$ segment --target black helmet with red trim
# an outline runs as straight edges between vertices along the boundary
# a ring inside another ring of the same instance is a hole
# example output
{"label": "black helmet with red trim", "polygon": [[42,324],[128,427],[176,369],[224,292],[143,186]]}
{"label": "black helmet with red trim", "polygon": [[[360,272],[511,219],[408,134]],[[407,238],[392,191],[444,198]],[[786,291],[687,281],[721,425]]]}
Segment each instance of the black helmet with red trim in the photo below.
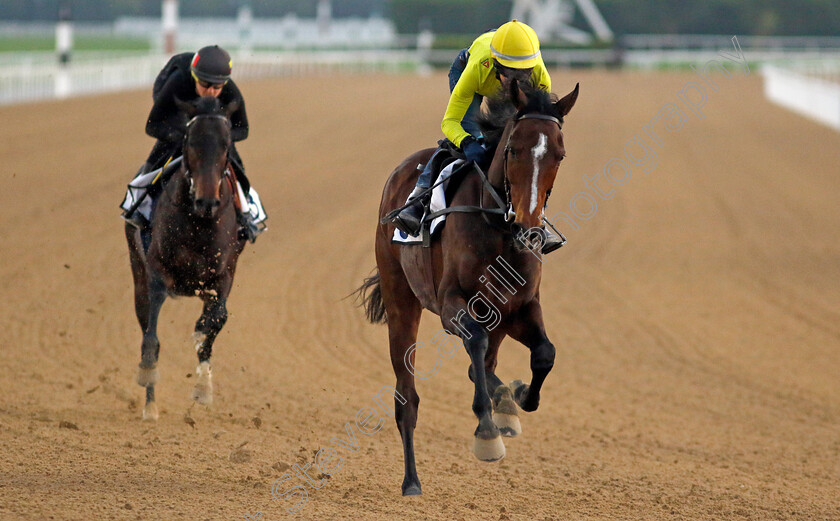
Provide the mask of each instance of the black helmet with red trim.
{"label": "black helmet with red trim", "polygon": [[202,81],[207,83],[216,85],[226,83],[230,78],[232,70],[232,61],[229,53],[217,45],[201,48],[193,57],[190,68],[193,78],[197,81]]}

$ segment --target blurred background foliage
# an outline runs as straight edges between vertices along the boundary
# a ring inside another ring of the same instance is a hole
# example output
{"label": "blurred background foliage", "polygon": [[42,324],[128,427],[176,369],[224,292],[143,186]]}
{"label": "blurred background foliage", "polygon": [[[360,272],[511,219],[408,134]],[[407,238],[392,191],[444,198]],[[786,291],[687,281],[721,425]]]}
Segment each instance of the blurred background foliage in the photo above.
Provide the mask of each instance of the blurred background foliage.
{"label": "blurred background foliage", "polygon": [[[595,0],[615,34],[666,33],[761,35],[813,35],[836,36],[840,30],[840,0]],[[508,17],[511,9],[511,0],[338,0],[332,2],[333,15],[337,17],[378,15],[392,19],[400,33],[415,33],[424,28],[439,34],[458,35],[474,35],[497,25]],[[1,0],[0,5],[0,20],[56,20],[60,3],[72,5],[74,19],[82,21],[111,21],[120,16],[160,16],[161,4],[160,0]],[[248,0],[256,17],[279,17],[292,13],[303,18],[315,16],[317,0]],[[201,16],[234,17],[243,0],[180,0],[180,15],[186,17]]]}

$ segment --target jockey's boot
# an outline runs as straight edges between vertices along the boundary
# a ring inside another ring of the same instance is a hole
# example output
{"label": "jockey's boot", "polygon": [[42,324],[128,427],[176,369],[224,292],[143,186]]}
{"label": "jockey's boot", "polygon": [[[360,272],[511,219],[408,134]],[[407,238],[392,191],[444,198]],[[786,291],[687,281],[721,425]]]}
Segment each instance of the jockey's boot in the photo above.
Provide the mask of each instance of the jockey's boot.
{"label": "jockey's boot", "polygon": [[403,232],[411,236],[415,236],[419,233],[421,226],[421,221],[426,204],[429,198],[428,194],[423,196],[417,196],[426,188],[420,187],[416,187],[409,197],[410,204],[394,217],[392,221],[395,226]]}
{"label": "jockey's boot", "polygon": [[545,240],[541,249],[541,254],[547,254],[552,252],[564,245],[565,241],[555,234],[549,229],[547,227],[542,229],[545,233]]}
{"label": "jockey's boot", "polygon": [[260,225],[255,223],[249,212],[241,212],[238,217],[238,222],[240,226],[237,233],[238,240],[247,240],[251,243],[255,243],[257,236],[265,230],[265,224]]}
{"label": "jockey's boot", "polygon": [[[143,230],[150,225],[150,222],[136,209],[128,216],[128,211],[124,210],[121,216],[127,223],[140,230]],[[144,162],[135,174],[135,178],[150,171],[151,165],[149,162]],[[151,197],[149,193],[145,193],[140,197]]]}

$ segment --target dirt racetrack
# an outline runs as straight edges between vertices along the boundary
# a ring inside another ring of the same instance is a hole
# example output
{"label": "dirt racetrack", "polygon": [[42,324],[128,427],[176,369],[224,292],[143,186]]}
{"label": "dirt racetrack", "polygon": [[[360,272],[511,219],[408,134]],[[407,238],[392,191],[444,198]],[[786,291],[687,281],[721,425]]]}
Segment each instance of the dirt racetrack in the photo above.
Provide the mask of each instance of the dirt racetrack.
{"label": "dirt racetrack", "polygon": [[[840,519],[840,135],[765,102],[757,75],[722,80],[719,92],[709,93],[702,121],[675,96],[694,75],[555,71],[554,88],[561,95],[581,81],[580,99],[564,125],[568,158],[561,168],[548,213],[567,212],[572,195],[588,190],[582,176],[600,173],[668,102],[679,106],[688,118],[679,132],[662,131],[656,166],[649,175],[638,169],[575,230],[562,224],[570,244],[547,257],[541,293],[548,331],[559,352],[537,412],[523,415],[523,436],[506,440],[507,458],[496,464],[480,463],[469,452],[475,423],[465,353],[445,361],[435,377],[417,382],[421,398],[416,445],[423,497],[401,498],[402,450],[393,419],[371,437],[356,432],[358,451],[338,450],[344,465],[316,490],[296,476],[280,489],[306,485],[308,500],[296,515],[285,513],[301,496],[281,502],[272,498],[272,483],[331,443],[384,385],[394,385],[385,327],[369,325],[347,296],[373,267],[373,234],[382,184],[393,167],[412,151],[434,144],[447,95],[444,75],[284,79],[244,83],[252,135],[239,149],[270,214],[270,230],[243,253],[229,306],[230,318],[214,349],[215,404],[190,407],[196,360],[189,338],[201,305],[193,299],[168,300],[162,311],[158,423],[140,421],[143,391],[134,382],[141,336],[133,314],[127,251],[117,209],[125,184],[153,143],[142,132],[151,97],[144,91],[0,109],[3,188],[0,192],[0,519],[235,519],[638,520]],[[529,376],[527,349],[508,340],[501,349],[499,375],[506,381]],[[440,323],[428,314],[418,338],[427,342]],[[434,354],[420,348],[417,367],[432,368]]]}

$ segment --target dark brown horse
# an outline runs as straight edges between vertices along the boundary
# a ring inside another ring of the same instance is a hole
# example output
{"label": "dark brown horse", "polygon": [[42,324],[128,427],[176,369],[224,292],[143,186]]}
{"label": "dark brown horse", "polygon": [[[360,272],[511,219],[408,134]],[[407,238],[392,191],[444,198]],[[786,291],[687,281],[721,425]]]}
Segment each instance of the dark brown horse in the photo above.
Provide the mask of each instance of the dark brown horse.
{"label": "dark brown horse", "polygon": [[[450,205],[494,208],[493,199],[503,200],[509,211],[493,214],[478,212],[449,214],[439,239],[430,248],[392,243],[394,228],[385,218],[391,210],[402,205],[416,182],[417,166],[429,160],[431,149],[414,153],[392,172],[384,187],[375,242],[377,272],[359,288],[369,321],[388,323],[391,361],[396,375],[395,418],[403,442],[405,470],[402,495],[420,495],[421,487],[416,470],[413,443],[419,400],[415,387],[414,350],[421,313],[423,307],[439,315],[445,332],[455,332],[462,341],[471,362],[469,374],[475,385],[472,408],[478,419],[474,447],[477,459],[496,462],[506,454],[500,434],[511,436],[520,432],[516,406],[528,412],[538,408],[541,385],[554,364],[555,348],[546,336],[539,297],[542,261],[539,252],[541,222],[544,206],[565,152],[561,129],[564,116],[571,110],[578,96],[578,87],[559,101],[543,92],[524,93],[514,82],[507,94],[516,110],[500,127],[499,143],[485,182],[477,172],[464,178]],[[508,335],[530,348],[531,385],[517,382],[506,387],[495,374],[499,344]],[[444,359],[453,356],[451,346],[444,352],[438,344],[438,351]]]}
{"label": "dark brown horse", "polygon": [[212,403],[212,391],[210,358],[214,341],[227,319],[226,301],[231,290],[238,257],[244,248],[245,241],[237,238],[237,211],[235,205],[235,182],[228,173],[228,151],[231,145],[231,126],[228,116],[237,108],[232,106],[222,107],[217,99],[205,96],[192,103],[178,102],[180,109],[190,117],[185,136],[181,166],[164,186],[153,215],[151,237],[148,250],[144,252],[139,231],[128,223],[125,228],[135,288],[135,312],[143,334],[137,383],[146,388],[146,402],[143,412],[143,419],[156,420],[158,415],[154,394],[154,386],[158,379],[157,363],[160,345],[157,335],[157,326],[160,309],[167,296],[198,296],[204,302],[203,311],[195,326],[194,338],[199,362],[193,398],[201,404]]}

